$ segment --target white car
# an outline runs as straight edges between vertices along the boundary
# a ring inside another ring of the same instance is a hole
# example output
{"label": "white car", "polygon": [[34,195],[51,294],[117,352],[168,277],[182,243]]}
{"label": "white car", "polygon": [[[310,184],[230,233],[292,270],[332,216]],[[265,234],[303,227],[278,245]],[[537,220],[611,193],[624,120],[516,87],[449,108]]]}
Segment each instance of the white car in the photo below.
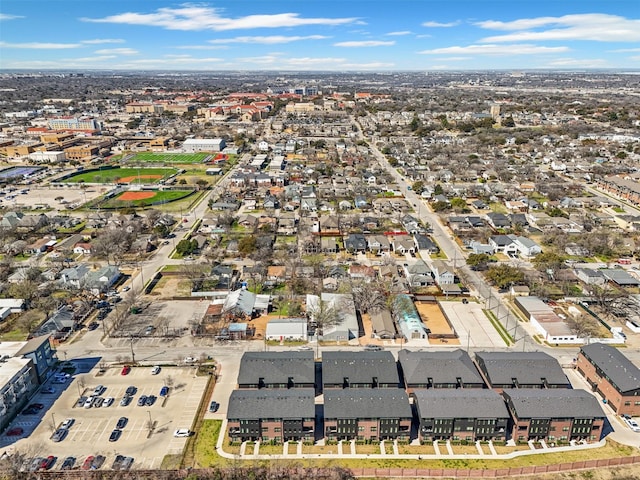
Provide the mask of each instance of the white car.
{"label": "white car", "polygon": [[624,417],[624,420],[627,425],[635,432],[640,432],[640,426],[637,422],[630,418]]}
{"label": "white car", "polygon": [[189,364],[197,362],[197,359],[193,357],[185,357],[184,359],[184,363],[188,363]]}
{"label": "white car", "polygon": [[160,373],[161,369],[161,367],[159,366],[154,366],[151,371],[152,376],[153,375],[156,375]]}
{"label": "white car", "polygon": [[190,436],[192,432],[188,429],[179,429],[174,432],[174,437],[188,437]]}
{"label": "white car", "polygon": [[114,397],[106,397],[103,402],[102,407],[107,407],[111,406],[114,402],[115,401]]}

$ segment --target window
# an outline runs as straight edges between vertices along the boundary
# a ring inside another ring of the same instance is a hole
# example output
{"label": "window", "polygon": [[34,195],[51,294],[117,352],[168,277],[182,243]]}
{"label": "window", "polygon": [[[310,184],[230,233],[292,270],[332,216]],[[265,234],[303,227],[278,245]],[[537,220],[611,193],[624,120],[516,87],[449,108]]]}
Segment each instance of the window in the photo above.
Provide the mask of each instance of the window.
{"label": "window", "polygon": [[274,430],[274,432],[279,433],[281,432],[281,427],[275,427]]}
{"label": "window", "polygon": [[358,426],[358,432],[364,432],[364,426]]}
{"label": "window", "polygon": [[377,428],[376,426],[372,426],[370,429],[371,432],[377,432]]}

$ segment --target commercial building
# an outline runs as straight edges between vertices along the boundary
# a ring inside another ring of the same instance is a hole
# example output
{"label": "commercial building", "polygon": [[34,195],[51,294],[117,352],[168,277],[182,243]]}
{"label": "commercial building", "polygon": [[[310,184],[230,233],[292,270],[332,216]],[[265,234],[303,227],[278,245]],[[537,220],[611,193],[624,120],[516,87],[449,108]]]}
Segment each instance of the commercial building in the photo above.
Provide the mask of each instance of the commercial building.
{"label": "commercial building", "polygon": [[233,442],[256,441],[282,443],[288,441],[313,441],[315,429],[315,414],[314,389],[268,390],[262,390],[236,390],[231,394],[227,416],[229,436]]}
{"label": "commercial building", "polygon": [[416,408],[419,423],[418,434],[421,441],[445,440],[463,440],[467,441],[488,440],[505,440],[508,433],[508,427],[510,416],[503,398],[497,393],[491,390],[473,389],[417,389],[412,394]]}
{"label": "commercial building", "polygon": [[573,440],[599,441],[601,437],[605,420],[605,415],[597,399],[587,391],[579,389],[506,389],[502,392],[513,419],[511,438],[517,442],[524,442],[529,440],[568,443]]}
{"label": "commercial building", "polygon": [[330,440],[346,440],[375,441],[388,439],[409,440],[412,420],[412,412],[406,392],[399,388],[379,389],[360,388],[358,389],[330,390],[324,391],[324,415],[325,437]]}
{"label": "commercial building", "polygon": [[616,348],[600,343],[594,343],[582,347],[577,359],[577,370],[586,380],[594,391],[598,392],[606,403],[617,413],[635,416],[640,415],[640,369]]}
{"label": "commercial building", "polygon": [[450,351],[420,351],[412,352],[408,350],[401,350],[398,354],[398,360],[401,366],[405,387],[410,394],[413,389],[457,389],[468,388],[481,389],[486,387],[484,382],[468,353],[461,349]]}
{"label": "commercial building", "polygon": [[245,352],[242,356],[238,378],[238,387],[242,389],[277,389],[310,388],[315,387],[315,370],[314,355],[312,351],[296,352]]}
{"label": "commercial building", "polygon": [[513,352],[479,352],[475,353],[475,359],[480,371],[488,383],[489,387],[499,392],[507,388],[572,388],[570,383],[556,359],[543,352]]}
{"label": "commercial building", "polygon": [[325,351],[322,355],[322,367],[323,389],[326,395],[327,391],[333,389],[397,389],[399,385],[399,379],[396,361],[390,351],[367,351],[361,352],[339,351]]}

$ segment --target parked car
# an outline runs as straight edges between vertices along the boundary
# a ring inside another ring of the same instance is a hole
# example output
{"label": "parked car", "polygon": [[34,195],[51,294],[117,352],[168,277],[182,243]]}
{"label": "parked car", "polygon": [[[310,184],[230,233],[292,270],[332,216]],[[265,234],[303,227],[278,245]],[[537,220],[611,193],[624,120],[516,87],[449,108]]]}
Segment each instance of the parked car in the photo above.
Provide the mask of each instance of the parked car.
{"label": "parked car", "polygon": [[123,455],[117,454],[112,464],[112,470],[119,470],[121,467],[123,460],[124,462],[125,457]]}
{"label": "parked car", "polygon": [[625,417],[624,420],[631,430],[635,432],[640,432],[640,426],[636,421],[631,418],[629,418]]}
{"label": "parked car", "polygon": [[126,392],[125,392],[127,396],[133,396],[137,392],[137,388],[134,386],[129,386],[126,390]]}
{"label": "parked car", "polygon": [[26,408],[32,408],[38,410],[42,410],[44,407],[45,406],[41,403],[32,403]]}
{"label": "parked car", "polygon": [[95,458],[95,456],[91,455],[87,457],[86,458],[81,467],[82,470],[87,470],[91,469],[91,467]]}
{"label": "parked car", "polygon": [[8,436],[18,436],[24,433],[24,429],[20,427],[14,427],[6,432],[5,435]]}
{"label": "parked car", "polygon": [[114,397],[106,397],[102,406],[103,407],[107,407],[111,406],[114,402],[115,401]]}
{"label": "parked car", "polygon": [[141,395],[138,400],[137,405],[140,406],[145,406],[147,398],[147,396],[145,395]]}
{"label": "parked car", "polygon": [[64,428],[68,429],[69,428],[75,423],[75,419],[73,418],[67,418],[61,423],[60,428]]}
{"label": "parked car", "polygon": [[118,429],[114,429],[111,433],[109,437],[109,441],[112,442],[113,442],[117,441],[120,437],[122,433],[122,430]]}
{"label": "parked car", "polygon": [[189,357],[187,357],[184,358],[184,363],[191,364],[196,362],[197,360],[196,358],[187,356]]}
{"label": "parked car", "polygon": [[128,406],[131,402],[132,401],[132,397],[131,396],[125,395],[121,400],[119,404],[121,406]]}
{"label": "parked car", "polygon": [[370,345],[365,345],[364,349],[367,351],[379,351],[383,349],[380,346],[376,345],[368,344]]}
{"label": "parked car", "polygon": [[147,397],[145,403],[146,406],[152,406],[155,402],[157,399],[158,398],[154,395],[150,395],[148,396]]}
{"label": "parked car", "polygon": [[96,322],[91,322],[87,327],[89,331],[91,331],[96,330],[99,326],[100,325]]}
{"label": "parked car", "polygon": [[125,457],[125,458],[121,464],[120,469],[123,470],[129,470],[131,467],[134,461],[134,458],[132,457]]}
{"label": "parked car", "polygon": [[32,407],[26,407],[22,412],[23,415],[34,415],[38,413],[40,411],[36,408]]}
{"label": "parked car", "polygon": [[164,397],[168,395],[169,389],[169,387],[168,386],[164,386],[162,387],[161,388],[159,394],[160,397]]}
{"label": "parked car", "polygon": [[53,442],[59,442],[63,441],[66,437],[69,431],[67,428],[58,428],[54,433],[51,438]]}
{"label": "parked car", "polygon": [[98,408],[102,406],[104,402],[104,398],[102,397],[94,397],[93,404],[94,407]]}
{"label": "parked car", "polygon": [[89,396],[88,398],[87,396],[85,403],[83,404],[83,408],[87,409],[92,407],[93,406],[94,398],[93,396]]}
{"label": "parked car", "polygon": [[37,471],[45,458],[41,457],[36,457],[31,460],[31,462],[28,468],[29,471]]}
{"label": "parked car", "polygon": [[219,403],[215,401],[213,401],[210,403],[209,412],[216,413],[219,408]]}
{"label": "parked car", "polygon": [[126,417],[120,417],[117,422],[116,427],[116,428],[121,430],[122,429],[126,426],[128,422],[128,418]]}
{"label": "parked car", "polygon": [[44,387],[41,389],[41,393],[46,394],[54,394],[56,393],[56,389],[54,387],[50,386],[48,387]]}
{"label": "parked car", "polygon": [[102,385],[97,385],[99,386],[96,386],[93,392],[94,397],[95,396],[98,396],[102,394],[106,389],[107,388]]}
{"label": "parked car", "polygon": [[155,327],[151,325],[150,325],[145,328],[144,333],[146,335],[150,335],[155,331]]}
{"label": "parked car", "polygon": [[161,367],[159,366],[154,366],[151,371],[152,376],[153,375],[156,375],[160,373],[161,369]]}
{"label": "parked car", "polygon": [[93,460],[91,467],[92,470],[98,469],[103,465],[106,458],[102,455],[97,455]]}
{"label": "parked car", "polygon": [[193,433],[188,429],[176,429],[174,433],[174,437],[188,437]]}
{"label": "parked car", "polygon": [[76,460],[76,458],[71,456],[67,456],[63,461],[60,468],[62,470],[69,470],[73,468],[75,464]]}
{"label": "parked car", "polygon": [[87,399],[87,397],[85,396],[80,396],[77,401],[76,403],[76,407],[83,407]]}
{"label": "parked car", "polygon": [[125,365],[122,369],[121,371],[121,375],[126,375],[131,371],[131,367],[129,365]]}
{"label": "parked car", "polygon": [[49,456],[43,459],[40,464],[39,468],[42,470],[49,470],[54,464],[57,459],[58,458],[52,455],[49,455]]}

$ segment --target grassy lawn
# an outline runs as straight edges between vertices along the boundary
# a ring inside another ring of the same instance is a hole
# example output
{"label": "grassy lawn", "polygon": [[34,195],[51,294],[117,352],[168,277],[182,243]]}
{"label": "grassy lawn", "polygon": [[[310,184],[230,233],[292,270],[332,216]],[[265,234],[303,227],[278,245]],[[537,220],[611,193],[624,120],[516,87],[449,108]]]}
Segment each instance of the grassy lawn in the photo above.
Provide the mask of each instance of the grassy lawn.
{"label": "grassy lawn", "polygon": [[[222,420],[204,420],[198,434],[194,448],[195,462],[202,467],[214,466],[227,461],[216,453],[216,445],[222,424]],[[227,446],[225,446],[225,451],[229,451]]]}
{"label": "grassy lawn", "polygon": [[201,163],[208,157],[214,158],[217,154],[213,153],[181,153],[177,154],[171,153],[167,154],[148,152],[140,152],[132,155],[132,157],[128,158],[126,162],[134,163],[138,162],[145,163],[164,163],[187,164]]}
{"label": "grassy lawn", "polygon": [[427,455],[433,455],[436,453],[432,443],[420,445],[415,446],[409,445],[398,445],[398,453],[401,454]]}
{"label": "grassy lawn", "polygon": [[[494,445],[494,448],[497,454],[507,454],[512,453],[516,451],[523,451],[530,450],[529,446],[527,445],[505,446],[498,445]],[[488,449],[488,445],[486,448]],[[484,445],[483,448],[484,450]]]}
{"label": "grassy lawn", "polygon": [[283,454],[284,449],[284,445],[269,445],[267,444],[263,445],[261,444],[259,448],[259,454],[262,455],[279,455]]}
{"label": "grassy lawn", "polygon": [[163,470],[169,470],[180,469],[181,455],[175,454],[167,454],[163,459],[160,468]]}
{"label": "grassy lawn", "polygon": [[[478,451],[475,445],[452,445],[452,449],[454,453],[454,454],[459,455],[466,454],[473,455],[477,455]],[[488,447],[486,447],[487,449],[487,454],[488,452]],[[446,447],[445,445],[445,449],[446,451]]]}
{"label": "grassy lawn", "polygon": [[[131,178],[131,183],[155,183],[160,180],[176,173],[176,170],[172,168],[117,168],[113,169],[103,169],[84,171],[63,180],[63,183],[115,183],[123,179]],[[158,178],[148,178],[150,177],[160,177]]]}
{"label": "grassy lawn", "polygon": [[303,445],[302,450],[302,454],[326,454],[330,453],[337,454],[338,452],[338,445]]}
{"label": "grassy lawn", "polygon": [[[356,453],[359,454],[379,454],[381,453],[380,444],[375,443],[377,444],[368,444],[360,445],[356,444]],[[391,454],[392,452],[392,445],[388,446],[391,450]]]}
{"label": "grassy lawn", "polygon": [[190,280],[183,280],[178,283],[178,285],[176,295],[179,296],[190,296],[191,294],[191,288],[192,284]]}

